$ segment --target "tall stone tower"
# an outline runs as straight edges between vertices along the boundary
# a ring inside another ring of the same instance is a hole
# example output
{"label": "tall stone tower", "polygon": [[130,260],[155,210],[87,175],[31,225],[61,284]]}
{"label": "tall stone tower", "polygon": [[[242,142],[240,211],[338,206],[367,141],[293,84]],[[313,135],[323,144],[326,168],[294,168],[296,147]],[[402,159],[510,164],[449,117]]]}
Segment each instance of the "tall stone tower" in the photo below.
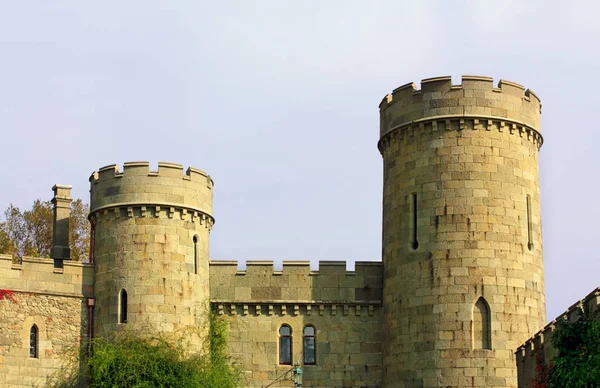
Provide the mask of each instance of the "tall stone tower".
{"label": "tall stone tower", "polygon": [[538,167],[538,151],[542,143],[540,132],[540,101],[534,93],[513,82],[501,81],[495,88],[490,77],[462,76],[462,85],[452,85],[450,76],[421,80],[421,91],[412,83],[399,87],[380,104],[380,140],[378,144],[384,163],[383,227],[384,295],[384,385],[392,387],[513,387],[518,384],[513,351],[545,323],[545,307]]}
{"label": "tall stone tower", "polygon": [[123,173],[114,165],[104,167],[90,177],[93,260],[96,266],[95,284],[96,308],[94,329],[96,335],[105,336],[116,330],[133,327],[164,332],[175,332],[191,328],[199,328],[199,335],[189,335],[191,350],[202,345],[202,337],[206,335],[208,327],[206,320],[209,300],[209,233],[214,221],[212,214],[212,179],[204,172],[190,167],[184,176],[181,164],[159,163],[157,172],[150,172],[148,162],[125,162]]}

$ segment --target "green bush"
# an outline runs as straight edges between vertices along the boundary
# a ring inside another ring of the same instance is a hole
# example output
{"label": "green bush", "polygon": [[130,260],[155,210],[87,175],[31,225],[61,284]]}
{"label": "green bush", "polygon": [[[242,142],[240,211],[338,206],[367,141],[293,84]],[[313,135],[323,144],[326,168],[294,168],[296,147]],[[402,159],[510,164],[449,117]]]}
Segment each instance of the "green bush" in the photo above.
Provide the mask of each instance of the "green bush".
{"label": "green bush", "polygon": [[66,388],[80,386],[85,380],[90,388],[132,388],[169,387],[234,388],[239,385],[241,374],[231,363],[226,353],[226,337],[227,329],[226,322],[211,313],[210,320],[210,333],[207,343],[208,354],[187,354],[185,341],[167,337],[163,335],[143,335],[133,331],[125,331],[117,332],[108,339],[100,338],[93,338],[90,357],[82,357],[83,361],[81,371],[70,371],[57,379],[54,386]]}
{"label": "green bush", "polygon": [[600,315],[596,312],[583,311],[579,320],[572,322],[565,320],[559,322],[552,336],[552,345],[556,352],[552,360],[549,377],[549,387],[590,388],[600,387]]}

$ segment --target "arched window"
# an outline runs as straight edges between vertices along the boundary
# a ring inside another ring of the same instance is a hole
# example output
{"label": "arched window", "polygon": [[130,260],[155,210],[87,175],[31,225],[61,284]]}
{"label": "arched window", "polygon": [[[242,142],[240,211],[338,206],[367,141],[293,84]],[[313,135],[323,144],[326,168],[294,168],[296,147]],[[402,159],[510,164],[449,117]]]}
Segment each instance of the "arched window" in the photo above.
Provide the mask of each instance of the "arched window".
{"label": "arched window", "polygon": [[279,365],[291,365],[292,361],[292,331],[290,326],[286,325],[282,325],[279,330]]}
{"label": "arched window", "polygon": [[491,326],[491,314],[489,305],[483,297],[480,297],[475,304],[473,310],[473,320],[472,325],[473,347],[475,349],[492,349]]}
{"label": "arched window", "polygon": [[119,323],[127,323],[127,293],[125,289],[122,289],[119,296],[120,301],[119,302]]}
{"label": "arched window", "polygon": [[315,337],[316,331],[313,325],[309,325],[304,328],[303,337],[303,363],[306,365],[316,365],[316,342]]}
{"label": "arched window", "polygon": [[30,340],[29,344],[30,350],[30,358],[38,358],[38,329],[36,325],[33,325],[30,330]]}
{"label": "arched window", "polygon": [[194,269],[194,273],[197,274],[198,272],[198,258],[197,254],[198,248],[198,237],[199,236],[195,235],[193,237],[193,251]]}

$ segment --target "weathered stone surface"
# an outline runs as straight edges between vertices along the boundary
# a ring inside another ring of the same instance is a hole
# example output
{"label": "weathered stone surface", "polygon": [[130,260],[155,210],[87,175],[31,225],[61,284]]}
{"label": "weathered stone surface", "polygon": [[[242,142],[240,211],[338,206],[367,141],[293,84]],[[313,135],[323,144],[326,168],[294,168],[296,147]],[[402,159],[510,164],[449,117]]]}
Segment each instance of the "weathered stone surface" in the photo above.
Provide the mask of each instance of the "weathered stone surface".
{"label": "weathered stone surface", "polygon": [[[70,262],[64,262],[64,273],[54,273],[54,260],[25,258],[20,266],[12,265],[12,257],[0,254],[0,289],[12,292],[12,298],[6,294],[0,302],[0,387],[20,387],[45,386],[50,376],[61,368],[74,347],[85,344],[88,328],[87,299],[93,297],[93,266]],[[29,357],[30,331],[34,324],[38,330],[38,354],[36,358]]]}
{"label": "weathered stone surface", "polygon": [[[539,124],[540,105],[537,97],[516,84],[503,82],[495,89],[490,78],[464,77],[462,86],[452,86],[449,77],[422,81],[422,91],[410,87],[395,91],[381,106],[381,139],[379,145],[384,160],[383,241],[385,284],[383,297],[384,315],[383,377],[385,386],[458,387],[514,387],[517,383],[512,350],[545,322],[545,311],[538,172]],[[480,312],[474,307],[481,296],[488,303],[490,318],[489,349],[477,349],[483,342]],[[455,106],[462,107],[457,112],[450,111]]]}
{"label": "weathered stone surface", "polygon": [[[148,162],[125,163],[122,173],[114,166],[102,168],[90,178],[91,186],[91,210],[90,219],[94,226],[94,260],[97,265],[95,277],[96,289],[96,311],[95,328],[97,335],[105,336],[119,328],[149,326],[156,330],[164,332],[176,332],[195,325],[203,334],[199,337],[190,338],[190,351],[202,351],[203,338],[207,333],[207,314],[209,294],[208,263],[208,248],[209,232],[212,225],[212,179],[202,171],[190,168],[185,176],[181,165],[169,163],[159,163],[158,172],[150,172]],[[127,322],[120,322],[120,290],[127,291]]]}

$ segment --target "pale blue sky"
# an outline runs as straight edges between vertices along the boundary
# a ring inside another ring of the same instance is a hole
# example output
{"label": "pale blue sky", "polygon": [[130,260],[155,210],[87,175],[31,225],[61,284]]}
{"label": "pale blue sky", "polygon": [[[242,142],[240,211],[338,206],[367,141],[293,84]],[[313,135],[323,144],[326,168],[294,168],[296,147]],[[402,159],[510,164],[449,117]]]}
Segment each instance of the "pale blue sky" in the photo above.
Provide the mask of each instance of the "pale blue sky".
{"label": "pale blue sky", "polygon": [[49,199],[53,183],[73,184],[74,196],[88,199],[88,175],[103,165],[140,160],[171,161],[204,169],[215,178],[214,213],[217,221],[211,239],[212,259],[245,260],[380,260],[382,161],[375,145],[378,139],[378,104],[384,95],[403,83],[448,74],[459,84],[461,74],[484,75],[516,81],[535,91],[543,99],[542,131],[545,141],[540,157],[548,319],[553,318],[600,283],[598,254],[600,206],[597,201],[600,131],[596,115],[600,92],[600,6],[593,2],[509,1],[410,1],[210,1],[145,1],[0,2],[0,164],[0,209],[11,203],[26,208],[37,198]]}

